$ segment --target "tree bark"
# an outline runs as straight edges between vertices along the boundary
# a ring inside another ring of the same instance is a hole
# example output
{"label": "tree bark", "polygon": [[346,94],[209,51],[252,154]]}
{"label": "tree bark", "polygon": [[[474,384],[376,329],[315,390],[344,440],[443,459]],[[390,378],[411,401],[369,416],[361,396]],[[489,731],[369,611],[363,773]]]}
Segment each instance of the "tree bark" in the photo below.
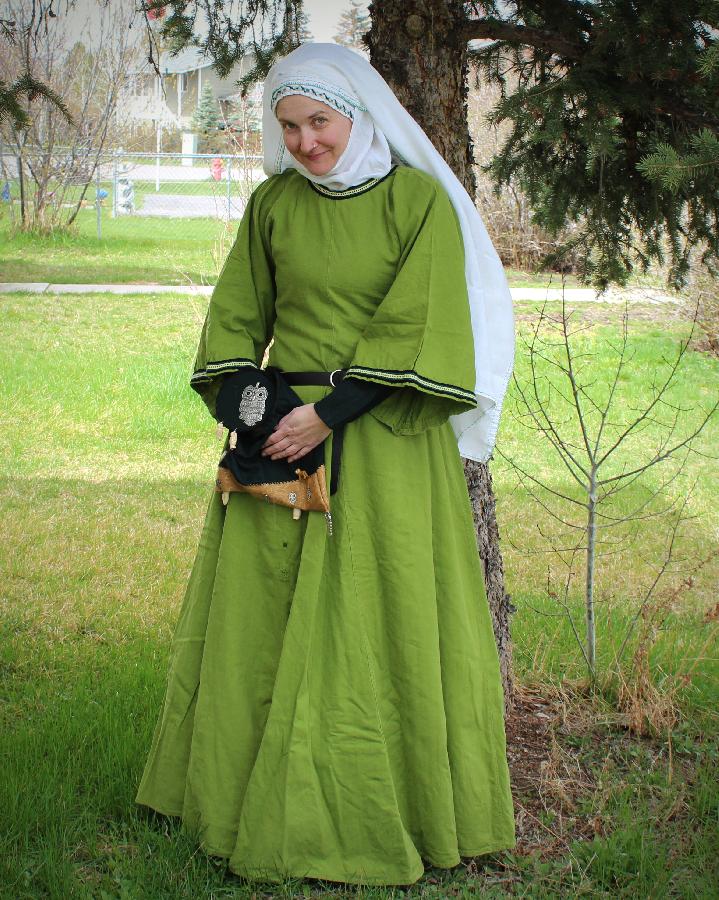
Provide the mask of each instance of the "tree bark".
{"label": "tree bark", "polygon": [[[466,20],[462,0],[378,0],[370,5],[372,27],[366,38],[372,64],[381,73],[401,102],[420,125],[471,195],[475,195],[476,185],[473,167],[473,151],[467,123],[467,65]],[[507,712],[513,704],[513,686],[511,660],[510,614],[514,609],[506,592],[491,477],[487,465],[465,460],[465,471],[476,528],[478,549],[484,566],[486,588],[499,654]]]}

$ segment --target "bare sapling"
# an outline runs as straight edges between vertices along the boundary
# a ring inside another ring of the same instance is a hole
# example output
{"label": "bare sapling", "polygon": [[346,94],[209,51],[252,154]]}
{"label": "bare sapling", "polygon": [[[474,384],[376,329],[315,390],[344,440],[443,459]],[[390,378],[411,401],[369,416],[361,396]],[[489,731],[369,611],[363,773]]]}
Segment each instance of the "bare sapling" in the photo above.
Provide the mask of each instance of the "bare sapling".
{"label": "bare sapling", "polygon": [[[500,443],[496,453],[511,466],[522,487],[547,515],[552,528],[537,525],[548,546],[545,552],[560,560],[565,572],[563,589],[549,591],[566,616],[586,664],[592,686],[597,680],[596,586],[600,560],[611,555],[642,552],[635,546],[650,522],[659,523],[670,531],[655,577],[624,637],[619,656],[623,653],[633,629],[665,574],[671,569],[676,552],[676,533],[687,518],[687,491],[680,491],[691,455],[702,453],[697,439],[717,410],[719,400],[687,406],[679,385],[695,329],[695,318],[687,335],[677,343],[672,355],[652,367],[651,375],[642,377],[638,346],[629,340],[628,305],[624,306],[620,335],[597,341],[586,340],[585,332],[592,327],[568,309],[564,294],[558,312],[546,302],[522,343],[528,370],[526,377],[515,374],[510,408],[516,422],[530,435],[522,450],[509,450]],[[584,599],[584,634],[572,614],[569,597],[579,583]],[[561,462],[562,479],[541,466],[549,447],[550,455]],[[632,566],[632,557],[626,556],[625,566]]]}
{"label": "bare sapling", "polygon": [[28,0],[8,0],[8,10],[22,39],[10,40],[0,37],[0,81],[9,82],[13,72],[23,71],[44,84],[51,91],[49,96],[27,96],[21,124],[13,117],[0,123],[0,136],[4,153],[14,164],[4,166],[20,184],[20,228],[34,232],[49,233],[72,226],[95,181],[96,173],[119,126],[118,101],[137,52],[130,44],[134,34],[129,27],[135,15],[133,6],[114,0],[98,5],[96,17],[73,39],[67,31],[64,6],[62,14],[49,16],[45,5]]}
{"label": "bare sapling", "polygon": [[228,116],[227,107],[222,107],[221,114],[225,132],[228,137],[228,148],[235,158],[234,163],[237,167],[237,182],[243,204],[246,203],[256,183],[264,177],[262,171],[262,158],[257,151],[261,138],[261,129],[258,112],[248,97],[240,92],[232,101],[232,114]]}

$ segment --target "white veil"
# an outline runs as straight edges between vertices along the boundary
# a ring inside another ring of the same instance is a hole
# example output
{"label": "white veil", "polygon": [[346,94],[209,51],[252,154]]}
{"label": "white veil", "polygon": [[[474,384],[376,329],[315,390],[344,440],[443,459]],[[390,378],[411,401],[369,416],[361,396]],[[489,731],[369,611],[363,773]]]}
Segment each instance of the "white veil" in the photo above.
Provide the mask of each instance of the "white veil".
{"label": "white veil", "polygon": [[[511,296],[502,264],[473,201],[421,128],[400,103],[380,74],[358,53],[336,44],[306,43],[280,60],[270,69],[265,84],[263,106],[264,170],[269,176],[292,166],[303,169],[285,150],[281,128],[274,114],[273,94],[297,93],[312,96],[341,110],[352,119],[369,114],[374,125],[375,135],[369,144],[365,141],[354,146],[369,148],[357,155],[354,149],[347,160],[349,145],[331,172],[321,178],[328,187],[347,187],[348,176],[356,184],[388,171],[390,162],[383,150],[385,140],[392,158],[435,177],[445,188],[459,219],[465,248],[465,271],[474,341],[477,409],[451,417],[461,456],[486,463],[495,443],[501,409],[514,362],[514,322]],[[305,176],[317,181],[321,179],[305,171]]]}

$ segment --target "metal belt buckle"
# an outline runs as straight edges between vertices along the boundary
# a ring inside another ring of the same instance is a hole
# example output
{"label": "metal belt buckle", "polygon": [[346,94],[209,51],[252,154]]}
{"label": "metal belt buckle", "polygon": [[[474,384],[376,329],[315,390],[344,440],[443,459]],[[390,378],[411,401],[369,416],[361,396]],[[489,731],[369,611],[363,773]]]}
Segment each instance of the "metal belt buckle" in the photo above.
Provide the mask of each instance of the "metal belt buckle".
{"label": "metal belt buckle", "polygon": [[333,380],[333,376],[342,371],[342,369],[338,369],[332,371],[329,376],[329,380],[330,384],[332,387],[336,387],[336,386]]}

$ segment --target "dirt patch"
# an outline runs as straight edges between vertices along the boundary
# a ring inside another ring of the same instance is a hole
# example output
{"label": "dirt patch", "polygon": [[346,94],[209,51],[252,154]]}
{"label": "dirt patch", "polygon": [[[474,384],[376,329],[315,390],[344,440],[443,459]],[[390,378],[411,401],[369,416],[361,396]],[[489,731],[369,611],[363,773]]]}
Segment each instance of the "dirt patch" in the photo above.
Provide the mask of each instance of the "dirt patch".
{"label": "dirt patch", "polygon": [[516,814],[517,852],[525,855],[539,850],[542,855],[563,856],[572,840],[593,838],[598,832],[597,824],[586,802],[594,793],[596,786],[592,773],[580,760],[580,751],[567,745],[563,739],[570,733],[565,700],[560,697],[553,697],[545,692],[519,687],[514,707],[506,722],[508,760]]}
{"label": "dirt patch", "polygon": [[607,801],[618,786],[639,783],[651,777],[651,773],[665,773],[673,786],[674,798],[670,808],[662,813],[662,825],[671,820],[673,827],[691,814],[684,799],[695,776],[696,760],[659,738],[638,736],[629,729],[621,714],[601,706],[580,692],[572,695],[546,685],[540,689],[518,686],[515,707],[506,720],[508,762],[515,806],[517,845],[513,853],[523,856],[533,854],[544,860],[565,858],[570,855],[571,843],[608,835],[612,828],[611,814],[607,813]]}

